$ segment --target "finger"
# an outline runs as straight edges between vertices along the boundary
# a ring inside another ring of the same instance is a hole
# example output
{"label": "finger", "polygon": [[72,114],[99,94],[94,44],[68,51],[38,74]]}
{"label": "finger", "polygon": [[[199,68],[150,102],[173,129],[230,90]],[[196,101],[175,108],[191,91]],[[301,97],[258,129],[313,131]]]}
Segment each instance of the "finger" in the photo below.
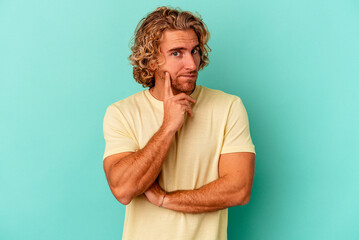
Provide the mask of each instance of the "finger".
{"label": "finger", "polygon": [[188,101],[184,99],[182,100],[178,100],[174,103],[184,105],[190,107],[191,107],[191,103]]}
{"label": "finger", "polygon": [[189,100],[183,99],[182,100],[178,100],[175,102],[182,105],[186,105],[191,106],[191,102],[187,101]]}
{"label": "finger", "polygon": [[182,112],[184,115],[186,111],[190,117],[193,117],[193,112],[191,106],[187,103],[188,104],[183,104],[182,107]]}
{"label": "finger", "polygon": [[164,93],[164,97],[165,99],[168,98],[172,97],[173,95],[171,87],[171,83],[170,76],[168,72],[165,72]]}
{"label": "finger", "polygon": [[195,99],[188,95],[184,93],[180,93],[182,94],[177,94],[174,98],[174,100],[184,100],[184,99],[190,102],[195,103],[196,101]]}
{"label": "finger", "polygon": [[146,192],[144,192],[143,196],[145,197],[148,202],[149,200],[147,196],[146,197]]}
{"label": "finger", "polygon": [[193,112],[191,107],[190,106],[187,110],[189,116],[192,117],[193,117]]}

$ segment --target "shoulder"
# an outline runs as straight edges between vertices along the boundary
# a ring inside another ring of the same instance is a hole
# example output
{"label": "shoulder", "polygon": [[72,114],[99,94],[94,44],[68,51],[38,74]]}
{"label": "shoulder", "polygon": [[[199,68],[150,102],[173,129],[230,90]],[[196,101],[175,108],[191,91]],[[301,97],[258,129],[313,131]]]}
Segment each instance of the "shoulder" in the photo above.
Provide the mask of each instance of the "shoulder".
{"label": "shoulder", "polygon": [[114,112],[121,112],[136,108],[137,105],[145,99],[145,93],[143,93],[147,90],[145,90],[136,93],[126,98],[120,100],[111,104],[107,107],[107,111]]}

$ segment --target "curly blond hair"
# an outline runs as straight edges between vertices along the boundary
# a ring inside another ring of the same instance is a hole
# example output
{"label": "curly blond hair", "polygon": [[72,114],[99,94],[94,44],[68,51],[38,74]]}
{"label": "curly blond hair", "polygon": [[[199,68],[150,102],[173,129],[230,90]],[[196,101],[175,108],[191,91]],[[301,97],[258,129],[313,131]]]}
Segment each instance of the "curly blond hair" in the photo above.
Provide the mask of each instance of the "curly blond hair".
{"label": "curly blond hair", "polygon": [[142,19],[137,26],[132,40],[133,46],[131,47],[132,53],[129,58],[133,67],[133,75],[136,81],[144,87],[153,87],[155,83],[154,75],[155,71],[151,66],[155,63],[159,64],[156,59],[160,54],[160,41],[165,30],[184,30],[193,29],[197,36],[198,36],[200,60],[199,71],[209,64],[209,60],[208,55],[211,50],[207,44],[209,39],[209,31],[199,15],[196,16],[190,12],[181,10],[178,8],[175,9],[167,7],[159,7]]}

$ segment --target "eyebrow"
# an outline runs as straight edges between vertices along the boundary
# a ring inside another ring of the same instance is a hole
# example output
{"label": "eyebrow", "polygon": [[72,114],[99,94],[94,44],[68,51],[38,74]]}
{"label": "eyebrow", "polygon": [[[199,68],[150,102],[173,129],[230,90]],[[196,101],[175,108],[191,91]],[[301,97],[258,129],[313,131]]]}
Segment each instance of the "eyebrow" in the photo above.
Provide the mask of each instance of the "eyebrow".
{"label": "eyebrow", "polygon": [[[186,48],[182,47],[175,47],[177,48],[173,48],[167,51],[167,52],[171,52],[176,51],[186,50]],[[192,49],[199,48],[199,44],[197,45]]]}

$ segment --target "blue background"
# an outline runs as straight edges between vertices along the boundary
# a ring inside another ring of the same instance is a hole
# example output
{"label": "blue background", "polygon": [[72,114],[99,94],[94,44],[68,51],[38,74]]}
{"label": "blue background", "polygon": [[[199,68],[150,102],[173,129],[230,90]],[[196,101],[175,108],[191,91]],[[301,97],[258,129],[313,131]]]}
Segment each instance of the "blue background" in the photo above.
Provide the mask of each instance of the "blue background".
{"label": "blue background", "polygon": [[125,208],[112,195],[107,185],[102,166],[103,145],[102,122],[106,107],[112,103],[144,89],[133,80],[131,67],[127,58],[130,53],[129,41],[139,20],[158,6],[168,5],[200,13],[211,32],[211,64],[200,73],[199,84],[241,96],[248,112],[252,137],[257,152],[255,177],[251,201],[248,205],[230,208],[228,233],[229,239],[359,239],[359,190],[358,111],[359,67],[359,2],[354,0],[250,1],[144,1],[74,1],[35,1],[0,0],[0,148],[1,152],[0,171],[0,239],[121,239]]}

